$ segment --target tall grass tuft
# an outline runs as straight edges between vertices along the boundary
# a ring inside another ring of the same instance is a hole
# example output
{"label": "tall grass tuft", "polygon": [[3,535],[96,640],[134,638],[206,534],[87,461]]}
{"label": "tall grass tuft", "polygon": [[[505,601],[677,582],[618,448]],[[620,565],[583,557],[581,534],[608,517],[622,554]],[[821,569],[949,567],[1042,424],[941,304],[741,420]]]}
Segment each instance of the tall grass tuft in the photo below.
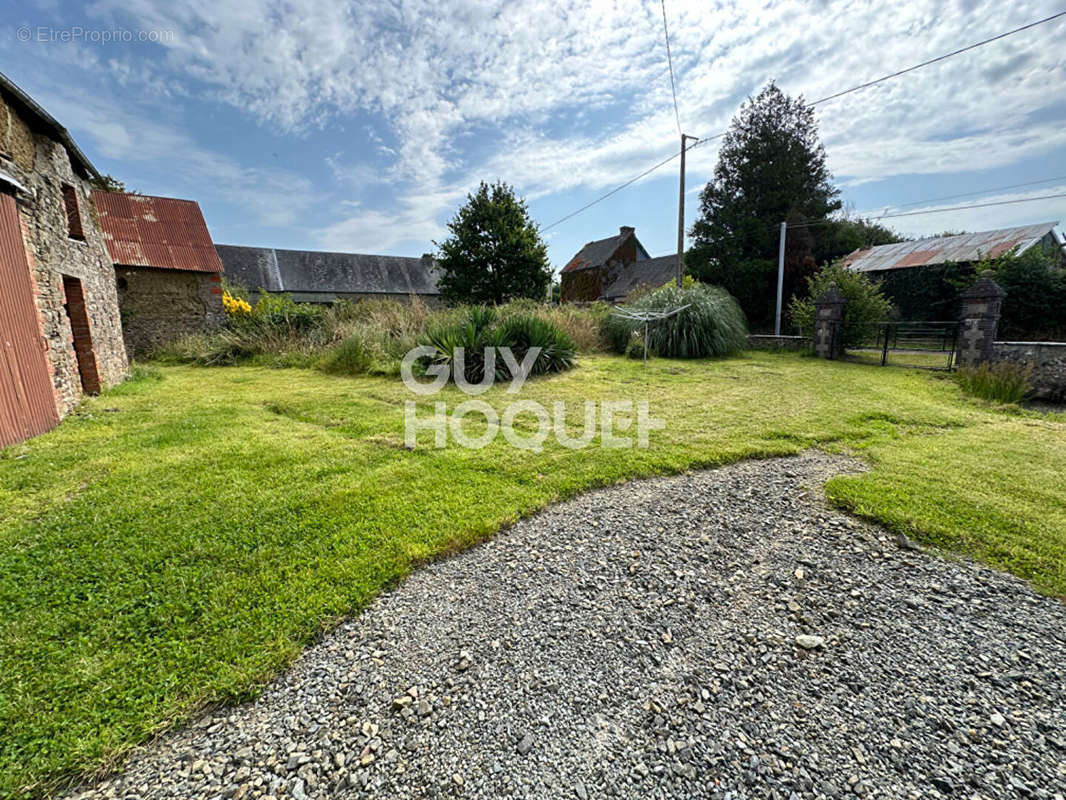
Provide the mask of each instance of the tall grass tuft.
{"label": "tall grass tuft", "polygon": [[1016,404],[1023,400],[1030,390],[1029,380],[1032,372],[1032,366],[1004,362],[990,363],[985,362],[974,367],[961,367],[957,372],[956,378],[961,388],[967,393],[990,402],[1005,404]]}
{"label": "tall grass tuft", "polygon": [[[724,356],[740,351],[747,346],[747,327],[744,315],[734,298],[720,287],[699,283],[679,289],[672,283],[638,298],[624,308],[639,311],[661,311],[687,306],[684,310],[666,319],[649,323],[647,345],[650,352],[663,357],[692,358]],[[643,324],[612,313],[606,320],[604,331],[612,349],[621,354],[633,351],[644,331]]]}

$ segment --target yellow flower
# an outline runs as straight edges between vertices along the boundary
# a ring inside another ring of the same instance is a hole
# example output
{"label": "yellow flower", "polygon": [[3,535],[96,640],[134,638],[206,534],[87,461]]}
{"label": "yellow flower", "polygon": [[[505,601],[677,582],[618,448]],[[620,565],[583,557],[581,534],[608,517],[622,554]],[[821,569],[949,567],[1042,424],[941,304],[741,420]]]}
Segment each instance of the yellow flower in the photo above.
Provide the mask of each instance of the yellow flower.
{"label": "yellow flower", "polygon": [[224,309],[228,314],[236,316],[246,315],[251,313],[252,309],[249,303],[242,298],[234,296],[227,291],[224,291],[222,299]]}

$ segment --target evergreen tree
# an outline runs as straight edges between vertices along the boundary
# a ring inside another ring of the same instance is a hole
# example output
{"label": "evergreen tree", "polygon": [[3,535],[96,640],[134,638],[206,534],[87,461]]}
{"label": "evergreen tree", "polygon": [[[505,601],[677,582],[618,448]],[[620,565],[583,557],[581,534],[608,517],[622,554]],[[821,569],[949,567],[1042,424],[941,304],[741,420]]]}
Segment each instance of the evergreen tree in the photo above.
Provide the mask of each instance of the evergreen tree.
{"label": "evergreen tree", "polygon": [[[693,245],[686,259],[689,271],[702,281],[723,285],[739,301],[754,329],[763,329],[773,322],[780,221],[788,221],[792,225],[823,221],[841,206],[831,179],[812,108],[800,98],[792,99],[771,83],[741,107],[723,140],[714,176],[701,193],[700,216],[691,229]],[[786,283],[792,292],[800,289],[820,257],[818,226],[795,229],[798,238],[792,247],[786,238]]]}
{"label": "evergreen tree", "polygon": [[443,274],[438,284],[444,298],[451,302],[500,304],[516,298],[545,299],[551,276],[546,247],[535,224],[530,219],[525,201],[517,196],[513,188],[501,181],[488,185],[483,181],[475,193],[468,195],[467,201],[448,225],[451,235],[438,245],[437,259]]}

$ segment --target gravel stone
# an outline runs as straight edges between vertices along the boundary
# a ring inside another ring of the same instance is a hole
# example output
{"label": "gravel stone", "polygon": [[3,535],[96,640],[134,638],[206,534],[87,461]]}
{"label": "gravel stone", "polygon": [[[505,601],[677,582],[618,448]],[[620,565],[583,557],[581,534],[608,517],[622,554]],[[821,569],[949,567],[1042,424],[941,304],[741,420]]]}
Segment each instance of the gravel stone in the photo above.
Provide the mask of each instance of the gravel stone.
{"label": "gravel stone", "polygon": [[849,459],[810,454],[626,484],[590,493],[519,522],[477,547],[424,567],[312,646],[253,702],[212,712],[132,753],[120,772],[73,792],[84,798],[494,798],[712,798],[716,800],[839,798],[1066,798],[1066,608],[1017,579],[959,559],[941,559],[888,532],[826,507],[820,488],[828,476],[861,468]]}

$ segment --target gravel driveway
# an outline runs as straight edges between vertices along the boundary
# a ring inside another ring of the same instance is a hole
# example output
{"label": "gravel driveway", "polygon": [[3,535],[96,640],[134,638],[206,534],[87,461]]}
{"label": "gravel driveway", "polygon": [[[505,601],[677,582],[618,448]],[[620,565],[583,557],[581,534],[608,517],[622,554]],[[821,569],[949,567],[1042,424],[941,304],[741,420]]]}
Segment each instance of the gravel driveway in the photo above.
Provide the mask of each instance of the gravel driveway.
{"label": "gravel driveway", "polygon": [[753,798],[866,797],[1059,798],[1066,794],[1066,608],[1009,576],[913,551],[883,531],[826,508],[818,486],[850,463],[811,454],[629,484],[591,493],[521,522],[482,546],[424,568],[310,649],[254,703],[215,713],[136,752],[121,775],[85,791],[84,797],[320,797]]}

